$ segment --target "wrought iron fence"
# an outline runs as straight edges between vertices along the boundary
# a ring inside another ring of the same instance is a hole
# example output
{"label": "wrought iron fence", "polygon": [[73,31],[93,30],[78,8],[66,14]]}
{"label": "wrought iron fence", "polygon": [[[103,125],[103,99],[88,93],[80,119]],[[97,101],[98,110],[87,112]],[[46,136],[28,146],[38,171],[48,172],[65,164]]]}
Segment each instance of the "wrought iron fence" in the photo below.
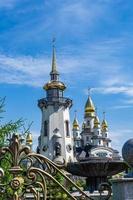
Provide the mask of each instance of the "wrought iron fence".
{"label": "wrought iron fence", "polygon": [[[0,167],[1,165],[0,172],[0,200],[23,200],[27,199],[32,200],[49,200],[56,199],[60,200],[65,199],[67,200],[72,199],[74,200],[79,199],[93,200],[93,198],[89,196],[84,192],[64,173],[63,169],[63,165],[57,165],[47,158],[39,154],[32,152],[28,146],[23,146],[20,144],[19,137],[14,134],[10,142],[9,147],[4,147],[0,149]],[[99,189],[99,192],[102,193],[105,188],[108,192],[108,195],[104,199],[108,200],[111,195],[111,190],[108,184],[102,184]],[[75,187],[79,193],[79,197],[74,197],[71,192],[71,187]],[[60,176],[63,180],[63,183],[58,179]]]}

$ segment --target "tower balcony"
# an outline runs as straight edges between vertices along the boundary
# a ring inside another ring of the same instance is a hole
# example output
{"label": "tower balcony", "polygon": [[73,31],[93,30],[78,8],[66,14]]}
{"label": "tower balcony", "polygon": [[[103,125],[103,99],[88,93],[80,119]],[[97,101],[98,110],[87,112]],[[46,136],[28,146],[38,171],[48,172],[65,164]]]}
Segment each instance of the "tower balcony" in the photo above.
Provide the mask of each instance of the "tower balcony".
{"label": "tower balcony", "polygon": [[67,107],[71,108],[72,104],[72,100],[68,98],[62,97],[46,97],[48,98],[43,98],[39,100],[38,101],[38,105],[41,110],[44,106],[45,108],[49,105],[58,106],[64,106],[66,109]]}

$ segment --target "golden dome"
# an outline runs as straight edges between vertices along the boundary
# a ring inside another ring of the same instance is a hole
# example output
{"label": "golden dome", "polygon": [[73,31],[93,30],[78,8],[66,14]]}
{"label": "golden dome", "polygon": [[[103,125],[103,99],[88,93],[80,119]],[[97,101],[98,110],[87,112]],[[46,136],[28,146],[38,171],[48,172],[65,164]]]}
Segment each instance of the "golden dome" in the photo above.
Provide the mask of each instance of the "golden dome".
{"label": "golden dome", "polygon": [[32,140],[33,142],[32,138],[32,134],[29,132],[27,135],[26,139],[26,143],[30,145],[32,145]]}
{"label": "golden dome", "polygon": [[107,131],[108,127],[107,121],[104,119],[102,122],[102,131]]}
{"label": "golden dome", "polygon": [[56,89],[65,90],[66,86],[64,85],[65,84],[59,81],[49,81],[49,82],[45,84],[43,88],[46,90],[52,89]]}
{"label": "golden dome", "polygon": [[95,114],[95,107],[90,96],[89,96],[87,101],[85,105],[85,116],[94,116]]}
{"label": "golden dome", "polygon": [[95,116],[94,121],[94,128],[98,128],[100,124],[100,122],[98,116]]}
{"label": "golden dome", "polygon": [[79,129],[79,125],[77,119],[75,118],[73,122],[73,129]]}

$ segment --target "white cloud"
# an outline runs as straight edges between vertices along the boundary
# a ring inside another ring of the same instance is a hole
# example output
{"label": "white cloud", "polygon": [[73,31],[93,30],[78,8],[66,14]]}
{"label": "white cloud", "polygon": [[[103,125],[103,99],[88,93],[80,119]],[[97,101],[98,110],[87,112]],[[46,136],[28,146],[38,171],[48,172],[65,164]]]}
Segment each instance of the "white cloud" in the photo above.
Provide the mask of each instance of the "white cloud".
{"label": "white cloud", "polygon": [[114,109],[119,110],[120,109],[124,109],[133,108],[133,105],[116,105],[110,108],[111,110]]}
{"label": "white cloud", "polygon": [[111,138],[112,142],[112,147],[118,150],[119,150],[119,151],[121,155],[121,151],[124,144],[127,140],[131,139],[131,136],[133,132],[133,129],[118,129],[110,131],[109,136]]}
{"label": "white cloud", "polygon": [[122,102],[129,105],[130,106],[132,106],[133,104],[133,98],[131,99],[124,99]]}
{"label": "white cloud", "polygon": [[14,6],[18,0],[0,0],[0,8],[13,8]]}
{"label": "white cloud", "polygon": [[[128,96],[133,96],[133,86],[132,81],[129,77],[129,74],[125,73],[124,66],[121,59],[117,55],[117,51],[123,48],[123,43],[124,39],[122,38],[120,39],[116,39],[104,40],[98,43],[91,45],[85,44],[76,52],[75,46],[67,46],[62,49],[58,49],[57,61],[57,65],[60,72],[64,75],[63,79],[68,79],[72,76],[72,80],[68,80],[73,82],[73,79],[77,82],[83,78],[83,84],[87,84],[87,79],[88,82],[92,81],[94,87],[93,91],[104,94],[124,94]],[[22,84],[34,86],[42,86],[46,80],[48,82],[48,76],[51,66],[51,55],[50,58],[47,54],[36,57],[28,56],[20,56],[12,57],[14,56],[0,54],[0,82],[5,83]],[[85,86],[88,87],[89,85]],[[99,87],[96,86],[99,85]]]}
{"label": "white cloud", "polygon": [[0,55],[0,72],[1,70],[0,77],[0,81],[1,83],[18,84],[25,85],[38,86],[42,86],[43,82],[46,78],[48,76],[49,66],[50,61],[46,56],[45,59],[39,58],[34,58],[30,56],[17,57],[13,57],[2,55]]}
{"label": "white cloud", "polygon": [[105,87],[93,88],[93,91],[98,93],[107,94],[121,94],[119,93],[124,94],[128,96],[133,96],[133,87],[129,86],[115,86],[111,87]]}

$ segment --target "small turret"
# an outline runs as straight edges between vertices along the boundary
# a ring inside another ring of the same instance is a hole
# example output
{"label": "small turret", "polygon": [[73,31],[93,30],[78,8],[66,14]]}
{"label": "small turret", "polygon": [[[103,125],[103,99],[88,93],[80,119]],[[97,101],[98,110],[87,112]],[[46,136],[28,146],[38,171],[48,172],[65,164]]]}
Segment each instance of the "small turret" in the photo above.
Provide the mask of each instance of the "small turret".
{"label": "small turret", "polygon": [[103,120],[102,125],[102,131],[105,132],[108,130],[108,125],[106,120]]}
{"label": "small turret", "polygon": [[81,146],[81,142],[80,129],[76,114],[76,110],[75,112],[75,117],[73,123],[73,132],[74,146],[76,147],[80,147]]}
{"label": "small turret", "polygon": [[103,120],[101,125],[102,127],[102,132],[107,132],[108,130],[108,126],[107,122],[105,118],[105,112],[103,112]]}
{"label": "small turret", "polygon": [[94,121],[94,128],[96,128],[96,129],[100,127],[100,122],[98,116],[95,116]]}
{"label": "small turret", "polygon": [[32,135],[29,131],[27,134],[26,141],[26,145],[30,146],[31,148],[32,146],[32,141],[33,143]]}
{"label": "small turret", "polygon": [[104,136],[103,145],[106,147],[111,147],[111,141],[109,137],[108,139],[108,124],[105,117],[105,112],[103,112],[103,117],[104,115],[103,120],[101,126],[102,126],[101,131],[103,138]]}
{"label": "small turret", "polygon": [[79,130],[79,125],[76,117],[73,122],[73,130]]}

